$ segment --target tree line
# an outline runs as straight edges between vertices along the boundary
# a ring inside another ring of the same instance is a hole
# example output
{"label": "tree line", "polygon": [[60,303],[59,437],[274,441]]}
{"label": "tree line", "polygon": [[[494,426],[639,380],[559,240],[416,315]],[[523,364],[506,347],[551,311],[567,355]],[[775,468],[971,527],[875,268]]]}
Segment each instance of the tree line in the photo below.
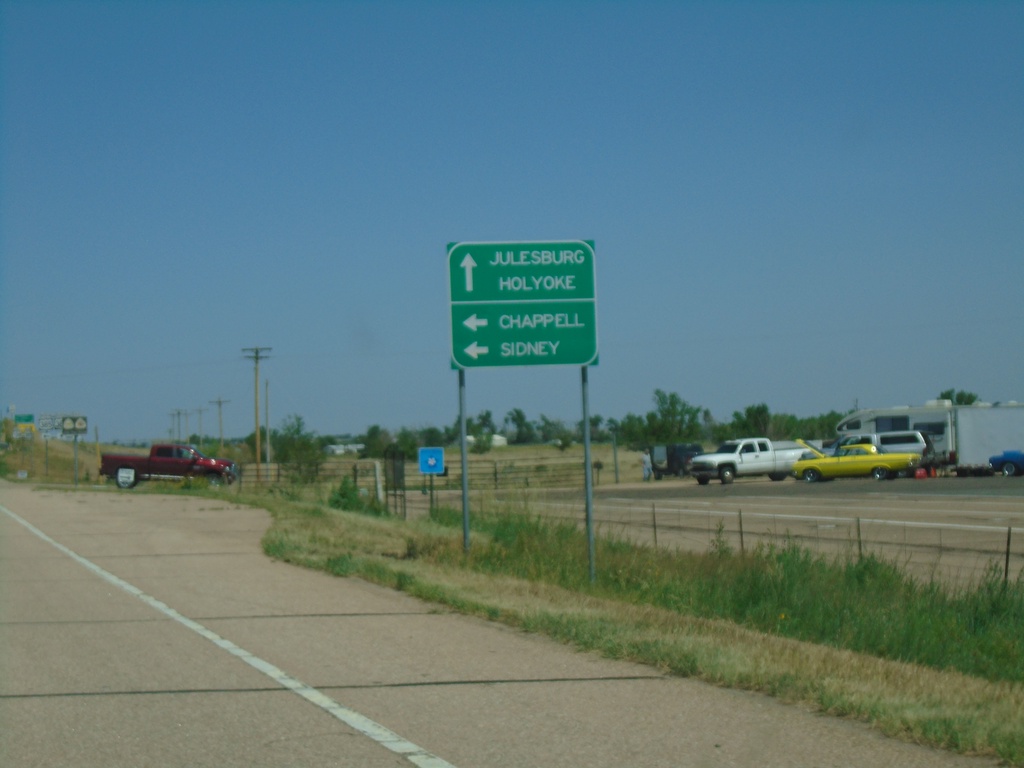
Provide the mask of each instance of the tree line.
{"label": "tree line", "polygon": [[[637,450],[654,445],[677,443],[698,443],[710,447],[729,439],[752,436],[764,436],[774,440],[809,439],[829,440],[835,437],[837,423],[852,411],[831,411],[816,416],[802,417],[784,413],[773,413],[764,402],[733,412],[729,421],[717,421],[708,409],[690,404],[678,394],[656,389],[652,397],[653,408],[642,414],[628,413],[620,419],[591,416],[591,441],[605,443],[615,442],[624,449]],[[396,449],[408,457],[415,457],[420,447],[456,445],[461,437],[458,417],[448,426],[416,428],[404,427],[393,432],[379,425],[370,426],[364,434],[354,436],[320,435],[308,428],[300,415],[291,415],[269,433],[274,461],[283,463],[309,465],[322,462],[326,446],[340,442],[360,445],[359,456],[363,458],[380,458],[390,449]],[[537,420],[530,419],[521,408],[512,408],[499,423],[491,410],[484,410],[473,416],[467,416],[467,434],[472,438],[471,451],[482,454],[492,450],[495,436],[500,434],[512,445],[554,445],[564,449],[583,440],[583,422],[569,423],[541,414]],[[959,404],[970,404],[979,400],[977,394],[949,388],[937,396]],[[250,454],[255,455],[255,433],[241,441]],[[268,439],[267,430],[261,429],[262,441]]]}
{"label": "tree line", "polygon": [[[709,448],[731,438],[763,436],[776,440],[801,438],[827,440],[835,437],[837,423],[850,412],[833,411],[810,417],[771,412],[767,404],[759,403],[734,412],[729,421],[716,421],[708,409],[690,404],[677,394],[655,389],[652,399],[654,408],[642,414],[628,413],[620,419],[591,416],[591,441],[602,443],[616,442],[623,449],[636,450],[655,445],[677,443],[699,443]],[[300,415],[289,415],[277,430],[261,428],[261,444],[269,439],[274,461],[315,470],[324,460],[326,446],[340,442],[358,444],[360,458],[381,458],[390,448],[400,451],[408,458],[414,458],[420,447],[456,445],[461,437],[459,419],[445,427],[403,428],[394,433],[376,424],[359,436],[320,435],[309,429]],[[563,450],[583,440],[582,421],[571,424],[543,415],[532,421],[520,408],[513,408],[499,424],[489,409],[467,418],[467,434],[473,438],[470,450],[479,453],[491,451],[495,435],[502,435],[510,445],[556,445]],[[196,435],[189,436],[188,441],[210,455],[219,455],[239,461],[253,461],[255,456],[255,432],[222,448],[212,440]],[[979,400],[978,394],[949,388],[939,393],[938,398],[959,405],[969,405]],[[9,444],[15,440],[15,426],[10,418],[2,421],[2,444]]]}
{"label": "tree line", "polygon": [[[619,419],[591,415],[590,432],[592,442],[615,443],[624,449],[637,450],[650,445],[691,442],[711,445],[731,438],[755,435],[778,439],[828,439],[835,436],[835,427],[846,414],[835,411],[812,417],[801,418],[790,414],[772,413],[766,403],[759,403],[733,413],[729,422],[716,421],[708,409],[692,405],[676,394],[657,389],[653,396],[653,408],[642,414],[629,413]],[[407,457],[415,456],[420,447],[453,445],[460,441],[460,426],[458,418],[448,426],[416,428],[404,427],[394,432],[375,424],[363,434],[355,436],[322,436],[308,430],[301,416],[293,415],[286,418],[279,430],[271,430],[270,438],[275,460],[285,463],[306,463],[322,455],[326,446],[340,442],[360,445],[360,458],[380,458],[389,449],[397,449]],[[570,423],[541,414],[537,420],[530,419],[521,408],[513,408],[499,422],[489,409],[467,417],[467,434],[471,439],[470,451],[483,454],[493,449],[494,437],[500,435],[511,445],[554,445],[564,450],[583,439],[583,421]],[[254,449],[254,435],[247,439]]]}

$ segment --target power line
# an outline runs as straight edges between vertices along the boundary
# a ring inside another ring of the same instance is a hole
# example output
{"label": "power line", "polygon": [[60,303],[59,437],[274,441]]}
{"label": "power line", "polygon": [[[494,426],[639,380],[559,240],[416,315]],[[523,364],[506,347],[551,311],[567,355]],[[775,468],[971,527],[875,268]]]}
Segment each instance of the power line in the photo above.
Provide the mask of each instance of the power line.
{"label": "power line", "polygon": [[202,416],[204,412],[208,409],[202,407],[198,407],[195,409],[198,415],[198,444],[202,446],[204,435],[203,436]]}
{"label": "power line", "polygon": [[259,364],[262,359],[266,359],[272,348],[268,347],[251,347],[242,349],[246,358],[254,361],[254,374],[255,382],[254,391],[255,405],[254,409],[255,417],[255,442],[256,476],[257,483],[261,482],[261,448],[259,402]]}
{"label": "power line", "polygon": [[222,406],[231,401],[220,398],[208,402],[217,405],[219,430],[220,453],[223,453],[224,447],[223,429]]}

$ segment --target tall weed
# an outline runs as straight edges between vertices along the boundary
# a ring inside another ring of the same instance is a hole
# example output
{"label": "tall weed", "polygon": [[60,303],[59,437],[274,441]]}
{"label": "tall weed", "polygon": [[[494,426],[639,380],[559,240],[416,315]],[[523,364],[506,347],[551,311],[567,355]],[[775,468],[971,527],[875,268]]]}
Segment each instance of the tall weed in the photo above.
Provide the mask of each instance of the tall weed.
{"label": "tall weed", "polygon": [[[896,564],[874,556],[825,558],[789,541],[759,546],[751,553],[739,554],[713,542],[705,555],[651,549],[623,540],[601,536],[596,543],[596,584],[590,584],[586,535],[574,524],[520,514],[488,514],[473,519],[474,531],[486,533],[485,542],[465,556],[465,564],[479,571],[517,577],[706,618],[725,619],[759,631],[941,669],[949,669],[995,681],[1024,682],[1024,580],[1004,584],[999,570],[994,564],[978,586],[954,589],[935,581],[917,582]],[[440,511],[432,518],[443,525],[461,524],[461,517]]]}
{"label": "tall weed", "polygon": [[388,512],[387,507],[379,501],[361,493],[352,478],[344,477],[336,488],[332,490],[327,499],[328,506],[335,509],[362,513],[377,517],[387,516]]}

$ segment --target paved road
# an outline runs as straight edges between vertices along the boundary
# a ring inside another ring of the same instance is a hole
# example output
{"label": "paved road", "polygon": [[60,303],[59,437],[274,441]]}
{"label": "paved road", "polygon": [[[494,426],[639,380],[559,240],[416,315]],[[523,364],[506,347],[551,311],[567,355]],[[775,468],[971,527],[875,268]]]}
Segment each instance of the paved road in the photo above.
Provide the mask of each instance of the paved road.
{"label": "paved road", "polygon": [[992,761],[959,757],[887,739],[860,724],[815,715],[762,696],[716,688],[691,680],[664,677],[645,667],[606,660],[476,619],[440,612],[414,599],[353,579],[338,579],[267,560],[258,542],[268,523],[267,514],[228,503],[172,496],[35,490],[0,482],[0,766],[63,766],[116,768],[120,766],[422,766],[438,768],[553,766],[892,766],[932,768],[993,765]]}

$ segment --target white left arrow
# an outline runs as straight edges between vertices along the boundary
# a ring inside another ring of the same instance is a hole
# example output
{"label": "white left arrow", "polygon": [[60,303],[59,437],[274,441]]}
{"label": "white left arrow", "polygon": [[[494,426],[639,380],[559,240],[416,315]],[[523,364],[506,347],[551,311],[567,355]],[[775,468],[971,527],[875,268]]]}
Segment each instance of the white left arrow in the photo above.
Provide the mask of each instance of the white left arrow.
{"label": "white left arrow", "polygon": [[460,265],[465,271],[465,289],[468,293],[473,291],[473,273],[472,271],[477,265],[471,254],[467,254],[461,262]]}
{"label": "white left arrow", "polygon": [[484,327],[488,325],[488,320],[485,318],[480,318],[475,313],[462,322],[463,324],[472,331],[476,332],[480,327]]}
{"label": "white left arrow", "polygon": [[488,347],[479,345],[475,341],[463,350],[475,360],[481,355],[486,355],[489,351]]}

